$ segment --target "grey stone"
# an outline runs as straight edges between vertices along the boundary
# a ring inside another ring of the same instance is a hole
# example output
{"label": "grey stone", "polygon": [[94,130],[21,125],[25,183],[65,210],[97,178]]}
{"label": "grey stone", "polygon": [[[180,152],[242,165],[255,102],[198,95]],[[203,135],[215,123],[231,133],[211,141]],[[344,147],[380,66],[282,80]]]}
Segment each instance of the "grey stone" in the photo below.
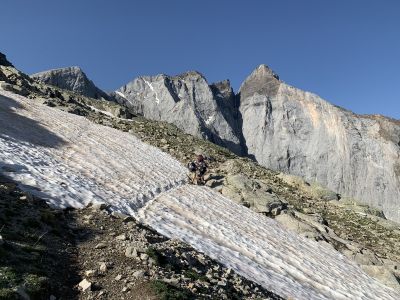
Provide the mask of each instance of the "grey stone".
{"label": "grey stone", "polygon": [[164,279],[160,279],[164,282],[168,283],[172,285],[176,285],[179,284],[179,279],[177,278],[162,278]]}
{"label": "grey stone", "polygon": [[134,272],[133,275],[135,278],[143,278],[145,276],[146,272],[143,270],[138,270]]}
{"label": "grey stone", "polygon": [[363,249],[357,253],[355,253],[353,257],[356,262],[361,265],[382,265],[383,263],[371,250],[365,249]]}
{"label": "grey stone", "polygon": [[263,213],[275,215],[279,214],[284,209],[285,205],[275,194],[267,192],[267,186],[262,181],[249,178],[245,175],[242,174],[226,175],[226,185],[222,188],[221,193],[226,196],[239,203],[241,203],[259,213]]}
{"label": "grey stone", "polygon": [[124,241],[128,239],[127,238],[126,234],[122,234],[117,236],[116,235],[116,240]]}
{"label": "grey stone", "polygon": [[232,200],[233,200],[238,203],[240,203],[242,202],[242,198],[240,194],[235,190],[234,189],[233,187],[229,186],[224,186],[221,190],[221,194]]}
{"label": "grey stone", "polygon": [[122,275],[120,274],[119,274],[114,278],[116,282],[117,281],[120,281],[122,279]]}
{"label": "grey stone", "polygon": [[114,218],[121,219],[126,223],[134,221],[134,218],[131,216],[115,211],[114,210],[111,214]]}
{"label": "grey stone", "polygon": [[103,249],[107,247],[108,246],[104,243],[103,242],[99,243],[93,248],[98,249]]}
{"label": "grey stone", "polygon": [[282,224],[284,227],[288,229],[296,232],[301,235],[306,237],[309,238],[317,240],[322,240],[323,238],[322,234],[319,231],[319,230],[304,221],[300,220],[292,215],[290,214],[281,214],[277,216],[276,216],[275,220]]}
{"label": "grey stone", "polygon": [[96,270],[87,270],[86,272],[85,270],[85,275],[88,277],[96,276],[97,274]]}
{"label": "grey stone", "polygon": [[19,94],[25,96],[26,96],[30,93],[29,92],[24,86],[15,85],[7,83],[3,81],[1,81],[0,84],[0,88],[6,91],[8,91]]}
{"label": "grey stone", "polygon": [[224,281],[218,281],[217,284],[219,286],[226,286],[226,282]]}
{"label": "grey stone", "polygon": [[105,203],[95,203],[91,205],[91,208],[94,210],[103,210],[107,209],[110,205],[109,205]]}
{"label": "grey stone", "polygon": [[149,259],[149,257],[146,253],[142,253],[141,255],[140,253],[140,259],[144,261],[145,261]]}
{"label": "grey stone", "polygon": [[125,251],[125,256],[127,257],[136,258],[138,256],[138,252],[136,248],[133,246],[128,246]]}
{"label": "grey stone", "polygon": [[35,79],[40,82],[58,87],[67,90],[75,92],[87,97],[98,99],[104,99],[108,100],[112,98],[103,91],[97,87],[95,85],[86,75],[79,67],[73,66],[74,67],[69,67],[45,71],[34,74],[31,75],[31,78]]}
{"label": "grey stone", "polygon": [[104,262],[102,262],[99,267],[100,272],[105,273],[108,269],[107,264]]}
{"label": "grey stone", "polygon": [[79,283],[79,287],[83,290],[81,291],[91,290],[92,283],[87,280],[88,279],[84,279]]}

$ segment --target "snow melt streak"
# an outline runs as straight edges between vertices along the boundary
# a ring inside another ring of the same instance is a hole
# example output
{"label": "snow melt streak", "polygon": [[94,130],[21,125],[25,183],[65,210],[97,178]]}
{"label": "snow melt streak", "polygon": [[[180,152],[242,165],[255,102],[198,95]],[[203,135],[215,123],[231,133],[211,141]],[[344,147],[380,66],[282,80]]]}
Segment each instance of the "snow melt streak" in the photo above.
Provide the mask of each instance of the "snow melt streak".
{"label": "snow melt streak", "polygon": [[361,269],[346,258],[331,248],[300,237],[294,233],[288,231],[275,221],[253,212],[206,188],[186,185],[161,195],[149,203],[138,212],[138,218],[161,233],[172,238],[177,238],[186,242],[198,250],[223,263],[237,272],[282,296],[297,299],[399,299],[395,292],[367,276]]}
{"label": "snow melt streak", "polygon": [[[91,202],[103,202],[110,203],[115,209],[127,213],[132,213],[156,195],[182,183],[186,180],[185,169],[174,159],[156,148],[142,142],[133,136],[108,127],[97,125],[84,118],[57,110],[13,94],[1,91],[3,95],[14,99],[21,107],[15,107],[11,109],[14,115],[5,112],[10,109],[10,101],[0,95],[0,167],[6,165],[8,169],[13,169],[7,175],[26,185],[25,188],[39,195],[56,207],[64,207],[69,206],[80,207]],[[63,142],[56,146],[46,146],[13,138],[21,132],[13,134],[21,124],[9,125],[15,116],[22,117],[18,122],[30,122],[34,119],[38,126],[43,126],[49,131],[49,135],[39,137],[42,141],[51,140],[51,136],[58,136]]]}

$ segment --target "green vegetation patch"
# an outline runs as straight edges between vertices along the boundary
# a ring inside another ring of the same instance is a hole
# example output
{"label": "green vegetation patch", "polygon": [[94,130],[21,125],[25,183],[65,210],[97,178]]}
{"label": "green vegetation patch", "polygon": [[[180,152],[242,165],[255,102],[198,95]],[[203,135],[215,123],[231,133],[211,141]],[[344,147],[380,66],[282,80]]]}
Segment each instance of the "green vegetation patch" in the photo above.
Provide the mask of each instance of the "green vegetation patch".
{"label": "green vegetation patch", "polygon": [[159,266],[163,266],[167,264],[167,258],[159,251],[156,248],[150,247],[146,250],[146,253],[149,257],[150,258],[154,260],[155,264]]}
{"label": "green vegetation patch", "polygon": [[207,277],[205,275],[201,274],[192,269],[187,269],[189,270],[185,270],[183,274],[187,277],[193,280],[206,281],[207,281]]}
{"label": "green vegetation patch", "polygon": [[186,290],[181,289],[176,287],[172,285],[159,280],[157,280],[150,282],[150,284],[151,288],[154,292],[159,298],[161,300],[179,300],[194,299],[193,294]]}

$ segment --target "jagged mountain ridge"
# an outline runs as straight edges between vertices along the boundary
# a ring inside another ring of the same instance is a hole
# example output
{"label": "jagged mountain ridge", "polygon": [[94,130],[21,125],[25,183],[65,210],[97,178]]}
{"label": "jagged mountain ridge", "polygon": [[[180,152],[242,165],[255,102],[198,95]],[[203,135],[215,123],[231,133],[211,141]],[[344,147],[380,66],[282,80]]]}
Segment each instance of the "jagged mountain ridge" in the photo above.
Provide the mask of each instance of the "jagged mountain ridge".
{"label": "jagged mountain ridge", "polygon": [[102,99],[111,100],[108,94],[103,91],[96,86],[87,76],[80,67],[73,66],[71,67],[62,68],[36,73],[31,75],[31,77],[43,83],[55,86],[81,94],[84,96],[97,99]]}
{"label": "jagged mountain ridge", "polygon": [[137,114],[156,121],[166,121],[174,124],[188,133],[196,136],[200,136],[217,144],[228,148],[238,154],[242,154],[241,147],[242,142],[237,120],[234,93],[228,80],[210,85],[201,73],[194,71],[190,71],[177,76],[170,76],[162,74],[155,76],[145,76],[137,78],[117,90],[114,95],[117,102],[128,107]]}
{"label": "jagged mountain ridge", "polygon": [[380,116],[368,116],[358,115],[329,103],[316,95],[290,86],[280,80],[278,75],[265,65],[260,65],[242,84],[238,94],[234,93],[228,80],[210,85],[200,72],[189,72],[176,76],[161,75],[139,77],[120,88],[111,95],[115,101],[129,108],[131,112],[153,120],[170,122],[174,124],[188,133],[202,137],[227,148],[238,154],[250,156],[266,167],[304,177],[308,180],[319,182],[345,197],[353,197],[365,203],[383,210],[387,218],[400,222],[400,212],[397,207],[400,194],[400,126],[398,121]]}

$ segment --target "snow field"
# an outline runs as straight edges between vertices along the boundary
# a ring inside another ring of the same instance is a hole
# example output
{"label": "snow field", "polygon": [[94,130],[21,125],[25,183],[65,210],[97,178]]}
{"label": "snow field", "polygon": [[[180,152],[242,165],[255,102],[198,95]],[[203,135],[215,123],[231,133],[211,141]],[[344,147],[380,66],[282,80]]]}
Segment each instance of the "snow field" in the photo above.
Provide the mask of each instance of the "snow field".
{"label": "snow field", "polygon": [[[14,171],[5,174],[25,185],[26,189],[42,197],[55,207],[73,206],[78,207],[84,206],[91,202],[103,202],[111,204],[114,209],[127,213],[132,213],[158,194],[182,183],[186,180],[185,168],[178,162],[164,152],[142,142],[132,135],[110,128],[94,124],[85,118],[57,110],[13,94],[1,91],[1,93],[16,100],[21,107],[14,107],[13,101],[0,96],[0,128],[6,129],[0,131],[0,167],[5,165]],[[31,130],[43,134],[33,139],[29,136],[31,132],[20,123],[30,123],[33,118],[38,127]],[[7,126],[15,121],[15,115],[22,116],[14,126]],[[17,130],[18,125],[26,130],[26,136],[21,136],[25,133]],[[43,143],[35,143],[39,139]],[[11,106],[13,114],[9,112]],[[20,137],[17,141],[14,136]],[[39,129],[44,126],[46,130]]]}
{"label": "snow field", "polygon": [[91,202],[108,202],[115,210],[134,215],[140,220],[166,236],[180,239],[239,273],[281,296],[296,299],[400,299],[399,294],[369,277],[357,266],[331,248],[301,237],[285,229],[275,221],[255,213],[207,188],[186,184],[186,169],[179,162],[160,150],[144,143],[130,134],[95,124],[82,117],[51,108],[29,99],[0,90],[0,170],[20,183],[22,187],[43,198],[56,207],[72,206],[79,208]]}
{"label": "snow field", "polygon": [[332,248],[304,238],[287,230],[274,220],[263,216],[241,206],[207,188],[190,185],[185,185],[164,193],[141,209],[137,215],[140,220],[166,236],[179,239],[191,245],[196,249],[223,263],[245,277],[284,297],[296,299],[400,299],[398,294],[369,277],[357,266]]}

